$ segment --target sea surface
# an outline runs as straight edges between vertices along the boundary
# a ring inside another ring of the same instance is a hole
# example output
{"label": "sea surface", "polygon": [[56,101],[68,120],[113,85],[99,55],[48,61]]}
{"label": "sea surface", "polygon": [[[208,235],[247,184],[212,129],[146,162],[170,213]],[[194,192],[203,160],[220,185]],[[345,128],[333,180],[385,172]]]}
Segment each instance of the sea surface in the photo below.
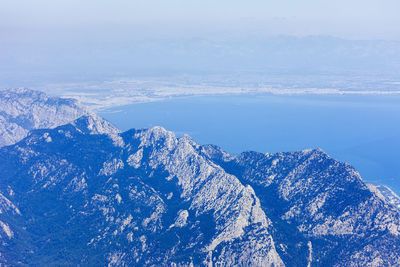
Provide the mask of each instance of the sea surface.
{"label": "sea surface", "polygon": [[156,102],[135,104],[104,110],[99,114],[123,130],[134,128],[148,128],[158,125],[175,132],[179,136],[187,133],[199,144],[215,144],[232,154],[250,150],[269,153],[314,148],[320,148],[335,158],[352,164],[360,173],[365,180],[388,185],[396,192],[400,194],[400,96],[396,95],[300,95],[286,96],[268,95],[180,97]]}

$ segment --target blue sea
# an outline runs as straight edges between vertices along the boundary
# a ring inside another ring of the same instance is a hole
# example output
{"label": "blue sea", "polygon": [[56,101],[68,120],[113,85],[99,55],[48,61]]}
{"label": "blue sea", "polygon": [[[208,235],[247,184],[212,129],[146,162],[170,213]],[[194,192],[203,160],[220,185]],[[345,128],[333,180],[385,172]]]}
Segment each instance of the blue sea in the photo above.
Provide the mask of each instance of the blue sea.
{"label": "blue sea", "polygon": [[123,130],[134,128],[148,128],[159,125],[180,135],[188,134],[199,144],[216,144],[233,155],[248,150],[271,153],[276,152],[300,150],[310,148],[320,148],[336,159],[350,163],[359,171],[365,180],[388,185],[398,193],[400,192],[400,96],[394,95],[307,95],[282,96],[258,95],[186,97],[174,98],[156,102],[135,104],[112,108],[103,111],[99,114]]}

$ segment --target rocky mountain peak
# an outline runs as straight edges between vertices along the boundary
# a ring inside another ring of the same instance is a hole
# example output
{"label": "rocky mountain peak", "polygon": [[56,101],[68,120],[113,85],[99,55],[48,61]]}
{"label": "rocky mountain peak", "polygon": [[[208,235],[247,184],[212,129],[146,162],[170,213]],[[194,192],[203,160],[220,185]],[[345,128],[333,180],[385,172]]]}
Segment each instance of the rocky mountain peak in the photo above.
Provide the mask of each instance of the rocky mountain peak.
{"label": "rocky mountain peak", "polygon": [[75,126],[76,129],[81,132],[94,135],[95,134],[118,135],[121,131],[107,121],[105,120],[93,113],[87,113],[87,114],[71,122],[71,125]]}

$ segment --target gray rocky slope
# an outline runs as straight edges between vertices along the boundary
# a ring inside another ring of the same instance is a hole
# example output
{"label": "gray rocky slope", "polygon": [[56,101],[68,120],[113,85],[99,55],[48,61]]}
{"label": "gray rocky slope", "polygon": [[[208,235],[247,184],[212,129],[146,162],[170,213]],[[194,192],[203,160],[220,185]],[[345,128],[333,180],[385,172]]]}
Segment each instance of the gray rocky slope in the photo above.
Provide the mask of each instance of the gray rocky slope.
{"label": "gray rocky slope", "polygon": [[14,145],[0,148],[0,261],[7,265],[108,265],[112,266],[151,265],[184,266],[188,265],[245,266],[376,266],[400,265],[400,211],[365,185],[360,176],[350,165],[336,161],[320,150],[270,154],[247,152],[233,157],[215,146],[200,146],[187,136],[180,138],[160,127],[149,129],[135,129],[121,133],[107,122],[94,115],[80,117],[72,123],[52,129],[33,130],[26,138]]}
{"label": "gray rocky slope", "polygon": [[221,166],[228,172],[236,176],[241,182],[252,186],[260,200],[263,209],[269,216],[276,230],[271,232],[277,245],[278,251],[284,261],[290,265],[304,266],[306,262],[300,263],[299,258],[306,258],[311,265],[346,266],[396,266],[400,264],[400,241],[399,237],[400,225],[399,209],[365,184],[358,173],[348,164],[337,161],[331,158],[321,150],[308,150],[297,152],[266,154],[254,152],[245,152],[236,157],[231,157],[215,146],[204,146],[203,151],[208,157]]}
{"label": "gray rocky slope", "polygon": [[378,184],[374,184],[370,183],[366,185],[370,188],[370,190],[375,192],[378,196],[387,202],[391,204],[400,209],[400,197],[387,186],[386,185]]}
{"label": "gray rocky slope", "polygon": [[0,90],[0,147],[13,144],[25,137],[30,130],[42,128],[53,128],[70,122],[87,113],[86,109],[74,100],[48,96],[42,92],[21,88],[19,89],[4,89]]}

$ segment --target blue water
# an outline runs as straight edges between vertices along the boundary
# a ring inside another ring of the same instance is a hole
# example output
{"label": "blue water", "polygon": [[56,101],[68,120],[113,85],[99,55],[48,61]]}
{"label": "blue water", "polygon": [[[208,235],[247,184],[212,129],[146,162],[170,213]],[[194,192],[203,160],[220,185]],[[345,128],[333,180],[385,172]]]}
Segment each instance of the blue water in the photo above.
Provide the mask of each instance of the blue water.
{"label": "blue water", "polygon": [[218,96],[175,98],[159,102],[135,104],[105,110],[99,114],[124,130],[135,128],[148,128],[156,125],[160,125],[181,135],[186,132],[199,144],[216,144],[233,154],[248,150],[263,152],[275,152],[299,150],[309,148],[320,148],[337,159],[348,162],[357,168],[365,180],[386,184],[392,187],[395,191],[400,192],[400,140],[400,96],[364,96],[356,95],[296,96],[251,95],[247,96]]}

